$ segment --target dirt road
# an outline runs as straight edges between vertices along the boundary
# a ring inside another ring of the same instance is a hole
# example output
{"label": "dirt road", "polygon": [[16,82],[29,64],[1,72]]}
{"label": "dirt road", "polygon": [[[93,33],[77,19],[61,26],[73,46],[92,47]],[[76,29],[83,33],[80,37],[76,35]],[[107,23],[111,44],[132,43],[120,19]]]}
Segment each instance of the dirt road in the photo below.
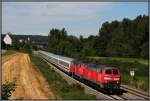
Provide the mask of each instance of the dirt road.
{"label": "dirt road", "polygon": [[6,56],[2,58],[2,84],[6,82],[16,81],[17,88],[16,89],[13,93],[11,97],[11,99],[23,98],[24,99],[55,99],[55,98],[48,85],[44,78],[36,68],[34,67],[33,66],[28,55],[28,54],[21,53],[17,53],[9,56]]}

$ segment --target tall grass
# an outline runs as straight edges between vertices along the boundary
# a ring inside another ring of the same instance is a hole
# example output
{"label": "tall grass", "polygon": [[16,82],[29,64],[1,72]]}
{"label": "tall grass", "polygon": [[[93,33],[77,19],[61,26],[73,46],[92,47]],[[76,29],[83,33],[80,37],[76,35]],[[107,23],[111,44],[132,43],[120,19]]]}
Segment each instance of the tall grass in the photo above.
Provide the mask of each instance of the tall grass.
{"label": "tall grass", "polygon": [[48,67],[50,66],[46,63],[46,62],[42,60],[42,58],[36,55],[33,54],[31,55],[30,56],[32,63],[34,63],[35,67],[37,67],[46,79],[50,87],[55,95],[56,99],[82,99],[86,100],[84,99],[96,99],[96,96],[92,95],[88,95],[84,93],[84,88],[79,85],[80,84],[75,84],[69,85],[66,80],[65,80],[57,73],[52,69]]}

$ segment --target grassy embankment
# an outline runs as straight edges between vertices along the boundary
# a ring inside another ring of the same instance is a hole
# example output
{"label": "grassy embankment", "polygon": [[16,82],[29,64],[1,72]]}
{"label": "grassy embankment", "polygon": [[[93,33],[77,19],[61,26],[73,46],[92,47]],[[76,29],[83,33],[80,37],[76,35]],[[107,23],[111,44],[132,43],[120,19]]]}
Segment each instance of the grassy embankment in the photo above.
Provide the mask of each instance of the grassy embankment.
{"label": "grassy embankment", "polygon": [[[133,58],[123,58],[107,57],[89,57],[91,58],[85,59],[89,62],[95,63],[96,61],[103,64],[108,64],[116,66],[119,66],[120,65],[122,77],[122,82],[125,84],[129,84],[127,85],[133,86],[139,89],[141,89],[145,91],[148,91],[149,87],[149,64],[148,60]],[[133,79],[133,81],[131,81],[130,70],[132,70],[135,69],[135,75]]]}
{"label": "grassy embankment", "polygon": [[42,58],[34,54],[33,56],[33,54],[31,55],[30,56],[32,62],[35,66],[36,67],[38,68],[46,79],[49,84],[49,85],[56,97],[56,99],[95,99],[97,98],[93,95],[88,95],[84,93],[84,88],[77,84],[73,84],[69,85],[66,80],[62,78],[59,74],[54,71],[53,69],[49,68],[49,66],[46,62],[42,60]]}
{"label": "grassy embankment", "polygon": [[5,50],[2,54],[1,52],[2,56],[4,56],[14,54],[16,52],[13,50]]}

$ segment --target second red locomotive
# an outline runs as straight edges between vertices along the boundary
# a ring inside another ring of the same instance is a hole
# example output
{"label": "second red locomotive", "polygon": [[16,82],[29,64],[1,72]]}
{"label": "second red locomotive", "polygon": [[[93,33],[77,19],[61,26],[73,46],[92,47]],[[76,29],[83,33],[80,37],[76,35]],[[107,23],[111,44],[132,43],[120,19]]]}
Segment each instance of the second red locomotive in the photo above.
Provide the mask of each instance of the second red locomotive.
{"label": "second red locomotive", "polygon": [[101,88],[113,90],[119,90],[120,88],[121,81],[121,77],[120,68],[117,68],[109,66],[103,65],[89,64],[83,63],[76,60],[75,59],[62,56],[53,54],[48,52],[43,51],[39,51],[39,53],[43,58],[52,63],[56,65],[62,70],[68,73],[69,74],[76,75],[82,79],[85,79],[97,85]]}

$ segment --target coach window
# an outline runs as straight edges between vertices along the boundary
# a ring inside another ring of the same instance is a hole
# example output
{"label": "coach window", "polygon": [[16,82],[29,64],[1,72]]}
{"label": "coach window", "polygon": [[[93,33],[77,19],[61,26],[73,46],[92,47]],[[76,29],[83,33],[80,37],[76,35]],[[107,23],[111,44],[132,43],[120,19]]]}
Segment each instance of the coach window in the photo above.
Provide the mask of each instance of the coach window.
{"label": "coach window", "polygon": [[57,59],[54,59],[55,62],[57,62]]}
{"label": "coach window", "polygon": [[56,62],[56,59],[53,58],[52,60],[55,62]]}
{"label": "coach window", "polygon": [[59,62],[59,63],[66,67],[70,66],[69,65],[69,64],[62,61]]}

